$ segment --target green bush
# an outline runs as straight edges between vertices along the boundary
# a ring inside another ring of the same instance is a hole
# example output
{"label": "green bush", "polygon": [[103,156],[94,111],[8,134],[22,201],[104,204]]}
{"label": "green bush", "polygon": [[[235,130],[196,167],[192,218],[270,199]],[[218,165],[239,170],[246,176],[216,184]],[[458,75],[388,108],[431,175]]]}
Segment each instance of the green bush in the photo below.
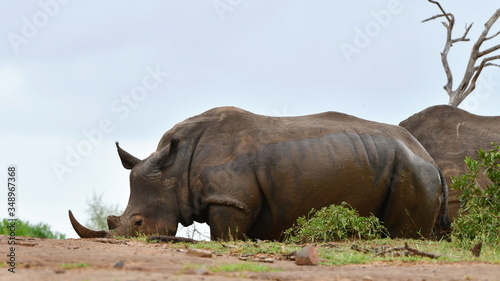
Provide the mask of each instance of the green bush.
{"label": "green bush", "polygon": [[[48,224],[42,223],[34,224],[36,225],[30,224],[27,220],[26,222],[18,220],[13,223],[15,223],[15,236],[36,237],[40,238],[61,239],[65,239],[65,235],[57,232],[53,232]],[[4,219],[1,224],[0,234],[5,235],[10,235],[10,227],[12,222],[8,221]]]}
{"label": "green bush", "polygon": [[289,229],[285,231],[285,241],[292,243],[310,243],[336,241],[354,239],[374,239],[381,238],[387,231],[378,218],[372,215],[369,217],[360,217],[357,211],[344,202],[340,205],[332,205],[328,207],[324,207],[318,211],[312,209],[307,218],[304,216],[298,218],[296,224]]}
{"label": "green bush", "polygon": [[89,213],[90,217],[86,225],[89,229],[97,229],[101,230],[108,229],[107,218],[108,215],[118,215],[124,212],[116,205],[107,205],[104,203],[102,198],[104,193],[97,195],[94,190],[93,195],[91,199],[87,199],[87,206],[88,204],[87,212]]}
{"label": "green bush", "polygon": [[[461,208],[458,216],[453,223],[451,236],[454,241],[468,246],[472,242],[481,242],[498,247],[498,239],[500,236],[500,144],[492,143],[493,149],[486,152],[482,149],[479,150],[478,156],[478,160],[474,160],[470,157],[466,157],[465,162],[470,172],[453,178],[451,188],[457,190],[461,193],[458,198],[461,204]],[[477,181],[477,177],[481,166],[484,170],[484,173],[490,182],[487,186],[480,186]]]}

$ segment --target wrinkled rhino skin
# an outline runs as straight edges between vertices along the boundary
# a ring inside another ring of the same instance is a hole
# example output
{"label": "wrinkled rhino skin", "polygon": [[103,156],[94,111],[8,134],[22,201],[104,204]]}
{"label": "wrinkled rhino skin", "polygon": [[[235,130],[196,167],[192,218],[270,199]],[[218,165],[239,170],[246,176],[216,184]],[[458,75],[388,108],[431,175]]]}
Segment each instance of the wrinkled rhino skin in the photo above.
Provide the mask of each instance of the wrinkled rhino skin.
{"label": "wrinkled rhino skin", "polygon": [[251,238],[278,240],[283,239],[283,231],[291,226],[299,216],[307,215],[311,209],[347,202],[366,217],[373,213],[383,221],[392,237],[431,237],[435,224],[439,231],[447,228],[447,188],[439,170],[424,148],[404,128],[364,120],[341,113],[331,112],[300,117],[269,117],[258,115],[233,107],[213,109],[179,123],[163,135],[155,152],[142,161],[117,146],[123,166],[131,170],[130,179],[131,192],[127,208],[120,217],[111,216],[107,219],[111,229],[106,236],[134,236],[140,233],[175,235],[178,222],[186,226],[194,222],[208,222],[212,239]]}
{"label": "wrinkled rhino skin", "polygon": [[[491,142],[500,142],[500,116],[478,116],[461,109],[446,105],[441,105],[428,108],[416,114],[401,122],[399,125],[407,129],[420,142],[433,158],[438,166],[442,171],[449,187],[451,183],[452,176],[458,176],[469,171],[464,161],[466,155],[476,159],[480,148],[487,150],[491,149]],[[456,218],[460,205],[457,197],[460,192],[453,190],[449,190],[449,212],[451,220]],[[488,179],[480,173],[478,179],[479,184],[484,187],[489,183]]]}

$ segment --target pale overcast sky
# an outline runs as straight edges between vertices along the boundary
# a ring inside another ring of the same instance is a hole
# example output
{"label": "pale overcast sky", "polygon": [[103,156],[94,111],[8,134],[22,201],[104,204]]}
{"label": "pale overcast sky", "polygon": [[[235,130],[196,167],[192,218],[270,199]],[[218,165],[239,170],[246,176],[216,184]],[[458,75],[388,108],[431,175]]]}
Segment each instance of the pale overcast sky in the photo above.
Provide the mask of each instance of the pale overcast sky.
{"label": "pale overcast sky", "polygon": [[[63,0],[11,1],[1,0],[0,5],[0,156],[0,195],[0,215],[7,218],[7,165],[16,164],[19,170],[18,214],[21,219],[50,224],[54,230],[76,237],[67,217],[67,210],[71,208],[81,222],[87,221],[86,202],[94,193],[104,193],[105,202],[125,208],[129,196],[128,171],[122,168],[113,142],[120,141],[123,148],[141,159],[155,150],[160,137],[175,124],[213,107],[232,105],[264,115],[302,115],[328,111],[337,111],[380,122],[396,124],[426,107],[449,102],[443,87],[446,81],[439,54],[444,47],[445,31],[439,20],[421,23],[425,19],[439,13],[438,7],[423,0],[304,1],[194,0],[162,1],[74,1]],[[456,15],[455,37],[461,36],[466,23],[475,22],[469,36],[474,42],[492,13],[500,7],[498,0],[470,1],[449,1],[440,1],[445,9]],[[500,115],[500,69],[490,68],[485,71],[476,91],[461,107],[479,115]],[[449,59],[458,85],[473,42],[454,44]],[[491,31],[500,31],[498,22]]]}

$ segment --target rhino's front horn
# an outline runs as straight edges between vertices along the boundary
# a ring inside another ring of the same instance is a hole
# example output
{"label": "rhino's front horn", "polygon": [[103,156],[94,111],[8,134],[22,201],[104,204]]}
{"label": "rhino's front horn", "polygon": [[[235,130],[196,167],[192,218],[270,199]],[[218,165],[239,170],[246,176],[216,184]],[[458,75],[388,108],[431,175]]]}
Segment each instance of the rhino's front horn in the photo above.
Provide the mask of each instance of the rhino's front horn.
{"label": "rhino's front horn", "polygon": [[87,228],[80,224],[75,218],[70,210],[69,211],[69,217],[72,225],[77,234],[82,238],[105,238],[109,236],[110,236],[108,232],[104,231],[94,231]]}

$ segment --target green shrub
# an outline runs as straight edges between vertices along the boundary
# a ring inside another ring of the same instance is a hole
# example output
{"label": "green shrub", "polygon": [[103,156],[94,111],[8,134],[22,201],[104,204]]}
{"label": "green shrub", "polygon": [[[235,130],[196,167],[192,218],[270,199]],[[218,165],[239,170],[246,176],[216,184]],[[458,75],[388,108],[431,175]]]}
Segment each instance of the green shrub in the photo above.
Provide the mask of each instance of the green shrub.
{"label": "green shrub", "polygon": [[388,232],[377,217],[372,215],[369,217],[360,217],[357,211],[344,202],[340,205],[332,205],[328,207],[324,207],[318,211],[312,209],[308,216],[299,217],[295,225],[285,231],[285,241],[292,243],[307,243],[324,242],[354,239],[372,239],[381,238],[383,234]]}
{"label": "green shrub", "polygon": [[[65,239],[65,235],[57,232],[53,232],[48,224],[42,223],[35,224],[35,225],[31,224],[27,221],[25,222],[18,219],[15,223],[15,236],[35,237],[40,238],[61,239]],[[11,222],[4,219],[1,224],[0,234],[5,235],[10,235],[10,228]]]}
{"label": "green shrub", "polygon": [[103,198],[104,193],[97,195],[94,190],[93,195],[91,199],[87,199],[87,204],[88,206],[87,211],[90,217],[86,225],[89,229],[100,229],[98,230],[108,229],[107,219],[108,215],[118,215],[124,212],[116,205],[106,205],[103,201],[102,196]]}
{"label": "green shrub", "polygon": [[[493,149],[486,152],[482,149],[479,150],[478,156],[478,160],[474,160],[470,157],[466,157],[465,162],[470,172],[453,178],[451,188],[457,190],[461,193],[458,198],[461,204],[461,208],[458,216],[452,224],[453,229],[451,235],[454,241],[468,245],[472,242],[481,242],[498,247],[498,239],[500,236],[500,144],[492,143]],[[484,170],[484,173],[490,182],[487,186],[481,187],[477,181],[477,177],[481,166]]]}

